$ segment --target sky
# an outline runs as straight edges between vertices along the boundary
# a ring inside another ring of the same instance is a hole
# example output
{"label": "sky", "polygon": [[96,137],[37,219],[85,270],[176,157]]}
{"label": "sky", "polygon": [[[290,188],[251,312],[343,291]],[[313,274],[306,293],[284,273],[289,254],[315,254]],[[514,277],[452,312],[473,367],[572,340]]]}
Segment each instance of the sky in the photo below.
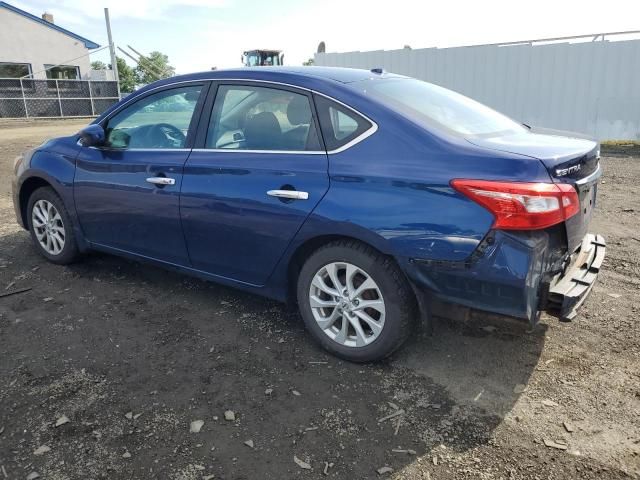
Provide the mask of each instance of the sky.
{"label": "sky", "polygon": [[[143,53],[158,50],[168,55],[178,74],[220,68],[241,67],[241,53],[252,48],[271,48],[285,51],[285,65],[300,65],[314,54],[320,41],[325,41],[328,52],[335,52],[397,49],[409,44],[412,48],[445,47],[640,29],[640,4],[638,0],[447,0],[434,1],[422,0],[365,1],[361,0],[284,0],[280,1],[256,0],[104,0],[100,2],[81,0],[7,0],[11,4],[38,16],[46,11],[53,14],[55,23],[102,45],[108,45],[103,8],[109,7],[114,41],[120,47],[130,46]],[[108,50],[92,55],[92,60],[109,61]]]}

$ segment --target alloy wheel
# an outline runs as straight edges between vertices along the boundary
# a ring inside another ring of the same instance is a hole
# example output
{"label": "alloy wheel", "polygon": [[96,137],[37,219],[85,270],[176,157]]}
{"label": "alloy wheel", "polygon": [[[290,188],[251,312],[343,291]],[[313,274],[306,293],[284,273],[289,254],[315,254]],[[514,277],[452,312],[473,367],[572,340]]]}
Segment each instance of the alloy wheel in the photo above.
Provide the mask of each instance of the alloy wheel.
{"label": "alloy wheel", "polygon": [[47,200],[41,199],[36,202],[33,206],[32,213],[32,224],[35,235],[40,245],[46,253],[55,256],[60,254],[64,248],[66,235],[63,221],[61,215],[53,204]]}
{"label": "alloy wheel", "polygon": [[314,276],[310,286],[309,299],[311,310],[317,324],[327,336],[340,345],[348,347],[363,347],[369,345],[377,339],[383,330],[385,321],[385,303],[380,289],[374,279],[364,270],[348,262],[332,262],[319,269]]}

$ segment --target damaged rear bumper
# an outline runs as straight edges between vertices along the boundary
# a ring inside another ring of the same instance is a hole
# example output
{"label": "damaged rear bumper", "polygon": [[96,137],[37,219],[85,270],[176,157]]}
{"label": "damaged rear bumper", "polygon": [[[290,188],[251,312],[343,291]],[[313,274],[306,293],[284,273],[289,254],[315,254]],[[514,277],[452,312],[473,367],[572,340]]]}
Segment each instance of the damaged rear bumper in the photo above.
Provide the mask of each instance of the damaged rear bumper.
{"label": "damaged rear bumper", "polygon": [[594,284],[605,255],[605,241],[601,235],[587,234],[573,253],[567,254],[562,224],[545,230],[516,232],[493,231],[483,241],[476,251],[473,257],[463,262],[448,262],[411,259],[406,262],[404,267],[416,291],[425,293],[428,297],[424,303],[433,298],[477,310],[523,319],[534,325],[538,322],[542,311],[547,311],[563,320],[569,320],[575,317],[576,311],[585,300]]}
{"label": "damaged rear bumper", "polygon": [[547,309],[554,313],[558,312],[559,317],[564,320],[571,320],[577,315],[577,310],[585,300],[594,285],[604,259],[606,246],[604,238],[600,235],[588,234],[583,238],[582,243],[570,257],[571,261],[563,273],[559,274],[553,278],[549,285]]}

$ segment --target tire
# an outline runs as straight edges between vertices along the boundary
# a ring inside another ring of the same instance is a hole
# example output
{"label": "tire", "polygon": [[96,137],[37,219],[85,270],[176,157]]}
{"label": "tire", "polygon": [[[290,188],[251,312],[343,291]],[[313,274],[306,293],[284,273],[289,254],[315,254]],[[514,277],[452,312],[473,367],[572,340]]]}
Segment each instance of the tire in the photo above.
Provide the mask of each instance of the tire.
{"label": "tire", "polygon": [[[77,245],[72,221],[62,200],[51,187],[41,187],[34,191],[29,198],[27,206],[27,220],[29,229],[34,245],[41,255],[52,263],[63,265],[71,263],[77,260],[79,256],[79,251]],[[52,221],[47,229],[47,218],[52,218]],[[47,208],[50,204],[54,209]],[[42,244],[39,236],[44,239]]]}
{"label": "tire", "polygon": [[[389,356],[400,347],[412,332],[416,311],[416,301],[410,286],[395,262],[371,248],[356,241],[343,240],[331,243],[316,250],[306,261],[302,267],[297,282],[297,300],[301,315],[307,329],[323,348],[335,355],[346,360],[356,362],[368,362],[380,360]],[[341,296],[332,295],[336,292],[335,281],[343,291]],[[346,283],[347,273],[353,281]],[[358,296],[359,287],[365,288]],[[368,321],[361,318],[364,313]],[[373,306],[363,308],[365,304]]]}

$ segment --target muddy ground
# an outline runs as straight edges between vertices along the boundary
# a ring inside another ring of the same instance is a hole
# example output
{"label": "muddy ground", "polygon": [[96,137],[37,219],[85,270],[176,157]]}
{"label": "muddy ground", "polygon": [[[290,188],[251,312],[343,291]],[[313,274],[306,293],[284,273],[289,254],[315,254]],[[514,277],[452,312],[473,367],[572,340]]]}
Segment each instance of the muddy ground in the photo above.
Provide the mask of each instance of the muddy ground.
{"label": "muddy ground", "polygon": [[[10,198],[10,178],[14,156],[48,137],[76,131],[82,124],[75,122],[0,125],[0,294],[30,286],[29,292],[0,298],[0,478],[22,479],[35,472],[45,479],[294,479],[335,478],[462,479],[586,479],[640,478],[640,157],[604,157],[605,172],[592,231],[603,233],[608,242],[607,257],[599,281],[577,319],[565,324],[545,315],[535,332],[480,315],[466,319],[436,319],[434,336],[421,331],[391,360],[373,365],[353,365],[321,352],[305,333],[298,317],[278,303],[119,258],[95,254],[70,267],[50,265],[37,255],[27,234],[16,225]],[[204,421],[199,433],[190,433],[191,421]],[[382,466],[393,468],[393,473],[376,473]],[[234,411],[235,420],[225,420],[225,411]],[[401,408],[404,413],[380,422]]]}

